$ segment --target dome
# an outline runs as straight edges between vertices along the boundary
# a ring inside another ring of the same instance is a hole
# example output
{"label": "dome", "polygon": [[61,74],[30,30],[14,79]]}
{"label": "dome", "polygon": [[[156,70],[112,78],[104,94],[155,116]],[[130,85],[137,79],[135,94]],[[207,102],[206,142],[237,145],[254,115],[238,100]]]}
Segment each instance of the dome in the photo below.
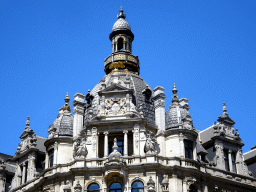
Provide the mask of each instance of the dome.
{"label": "dome", "polygon": [[68,102],[69,102],[68,93],[65,99],[64,99],[66,102],[64,106],[59,109],[59,113],[54,123],[49,126],[48,131],[49,132],[48,139],[55,137],[62,136],[73,136],[73,115],[69,112],[71,111]]}
{"label": "dome", "polygon": [[127,29],[131,30],[131,28],[128,22],[123,18],[119,18],[114,24],[112,30],[113,31],[117,29]]}
{"label": "dome", "polygon": [[189,115],[189,111],[190,107],[188,104],[188,99],[184,98],[178,100],[178,96],[176,95],[178,91],[176,88],[175,84],[174,83],[173,94],[172,106],[171,104],[166,112],[165,120],[166,122],[166,129],[177,128],[179,128],[179,124],[180,125],[184,126],[182,127],[188,129],[193,129],[193,125],[191,116]]}

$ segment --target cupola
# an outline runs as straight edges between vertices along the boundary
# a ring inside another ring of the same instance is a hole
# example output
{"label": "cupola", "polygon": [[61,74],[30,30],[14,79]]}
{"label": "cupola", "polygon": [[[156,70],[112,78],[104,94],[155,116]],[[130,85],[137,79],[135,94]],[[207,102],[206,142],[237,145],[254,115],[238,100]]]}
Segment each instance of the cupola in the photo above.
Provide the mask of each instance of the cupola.
{"label": "cupola", "polygon": [[118,19],[114,24],[112,30],[112,31],[109,36],[110,42],[111,40],[112,50],[112,54],[108,57],[105,59],[104,64],[105,68],[104,69],[106,73],[107,74],[108,74],[113,70],[118,71],[116,70],[122,71],[126,69],[131,72],[137,74],[139,74],[139,61],[137,56],[132,55],[132,42],[134,38],[134,35],[131,30],[130,24],[125,20],[126,16],[123,12],[123,10],[121,6],[118,16],[117,14],[117,19]]}
{"label": "cupola", "polygon": [[69,104],[70,99],[69,98],[68,93],[67,93],[65,98],[65,102],[64,106],[59,109],[59,113],[56,119],[53,124],[49,126],[48,131],[49,132],[48,139],[55,137],[64,136],[73,136],[73,115],[71,114],[71,110]]}

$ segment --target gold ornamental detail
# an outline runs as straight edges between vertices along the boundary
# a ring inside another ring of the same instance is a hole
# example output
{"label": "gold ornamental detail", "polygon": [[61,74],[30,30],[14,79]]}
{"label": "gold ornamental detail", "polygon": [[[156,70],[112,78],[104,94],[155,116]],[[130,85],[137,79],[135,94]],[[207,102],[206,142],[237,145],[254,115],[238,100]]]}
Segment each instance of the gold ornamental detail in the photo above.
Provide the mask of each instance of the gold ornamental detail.
{"label": "gold ornamental detail", "polygon": [[124,62],[113,62],[115,63],[111,63],[111,66],[110,64],[109,69],[114,69],[112,68],[116,69],[121,68],[125,68]]}
{"label": "gold ornamental detail", "polygon": [[114,60],[125,60],[125,55],[123,54],[117,54],[119,55],[114,55]]}
{"label": "gold ornamental detail", "polygon": [[128,56],[128,60],[133,62],[136,63],[137,63],[137,61],[133,56],[129,55]]}
{"label": "gold ornamental detail", "polygon": [[105,62],[106,63],[108,63],[112,61],[112,60],[111,56],[107,58]]}

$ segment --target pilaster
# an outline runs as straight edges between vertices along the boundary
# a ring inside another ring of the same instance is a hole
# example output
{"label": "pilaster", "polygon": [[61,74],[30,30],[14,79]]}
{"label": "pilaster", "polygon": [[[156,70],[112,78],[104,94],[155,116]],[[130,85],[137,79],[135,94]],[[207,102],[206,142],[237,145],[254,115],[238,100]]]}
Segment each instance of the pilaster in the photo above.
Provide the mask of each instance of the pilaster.
{"label": "pilaster", "polygon": [[83,126],[83,122],[84,108],[84,97],[85,97],[84,95],[80,93],[76,93],[74,97],[75,97],[73,104],[74,107],[73,112],[74,110],[74,115],[73,132],[73,136],[74,138],[77,137],[81,130],[82,130]]}
{"label": "pilaster", "polygon": [[35,172],[36,174],[36,167],[35,165],[36,155],[33,151],[33,153],[29,154],[28,161],[28,166],[27,171],[28,169],[27,178],[28,181],[33,179],[34,177]]}
{"label": "pilaster", "polygon": [[154,90],[154,95],[152,99],[153,99],[155,108],[155,122],[158,127],[159,131],[165,131],[165,103],[164,98],[165,100],[166,96],[164,93],[164,88],[160,86],[157,86]]}

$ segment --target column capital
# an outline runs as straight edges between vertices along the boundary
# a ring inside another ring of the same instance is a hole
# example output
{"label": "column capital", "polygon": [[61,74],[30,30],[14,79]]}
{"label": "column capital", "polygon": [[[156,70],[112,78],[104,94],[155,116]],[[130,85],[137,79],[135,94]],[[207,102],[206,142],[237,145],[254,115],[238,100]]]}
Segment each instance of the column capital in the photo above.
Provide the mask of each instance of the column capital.
{"label": "column capital", "polygon": [[128,132],[128,130],[124,130],[123,133],[127,134]]}
{"label": "column capital", "polygon": [[102,133],[105,135],[105,136],[109,134],[109,133],[110,132],[106,131]]}
{"label": "column capital", "polygon": [[233,151],[229,149],[228,152],[228,153],[232,153]]}

